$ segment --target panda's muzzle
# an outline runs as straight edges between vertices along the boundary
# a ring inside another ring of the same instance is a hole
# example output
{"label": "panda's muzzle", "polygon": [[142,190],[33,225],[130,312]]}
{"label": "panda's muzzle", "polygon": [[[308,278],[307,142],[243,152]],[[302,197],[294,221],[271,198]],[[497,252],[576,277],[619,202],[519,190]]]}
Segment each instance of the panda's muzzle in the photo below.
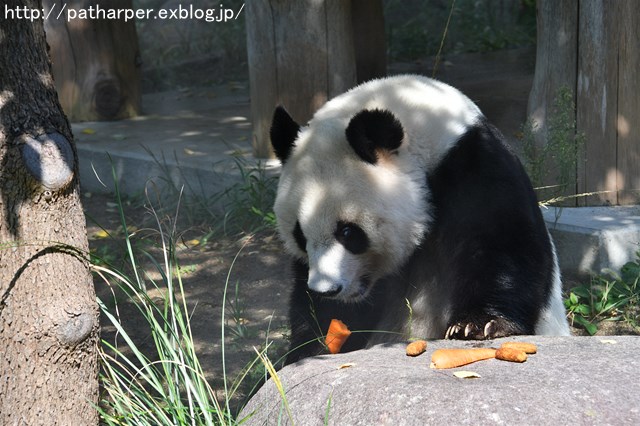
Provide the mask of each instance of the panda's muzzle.
{"label": "panda's muzzle", "polygon": [[368,292],[369,280],[362,275],[363,265],[363,258],[359,255],[353,253],[339,241],[335,241],[332,245],[318,247],[310,246],[308,258],[309,268],[307,288],[315,295],[325,298],[339,299],[345,301],[356,301],[366,296]]}

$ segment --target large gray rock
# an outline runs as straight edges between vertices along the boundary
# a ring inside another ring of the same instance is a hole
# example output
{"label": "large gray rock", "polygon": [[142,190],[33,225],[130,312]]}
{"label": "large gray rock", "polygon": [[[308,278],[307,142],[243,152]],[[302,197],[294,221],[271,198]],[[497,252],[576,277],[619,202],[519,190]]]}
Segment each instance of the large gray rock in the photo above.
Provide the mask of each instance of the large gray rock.
{"label": "large gray rock", "polygon": [[[416,358],[406,357],[403,344],[380,346],[367,350],[307,359],[283,369],[278,373],[283,385],[294,423],[301,425],[351,425],[482,424],[599,424],[640,424],[640,337],[619,336],[605,337],[552,337],[528,336],[487,342],[431,341],[426,353]],[[449,370],[434,370],[429,368],[431,354],[435,349],[447,347],[499,346],[504,340],[518,340],[536,343],[539,351],[521,365],[492,359]],[[252,414],[247,425],[266,424],[291,424],[272,379],[251,399],[239,419]],[[473,379],[459,379],[452,372],[461,370],[474,371],[482,377]],[[354,363],[352,367],[339,369],[345,363]]]}

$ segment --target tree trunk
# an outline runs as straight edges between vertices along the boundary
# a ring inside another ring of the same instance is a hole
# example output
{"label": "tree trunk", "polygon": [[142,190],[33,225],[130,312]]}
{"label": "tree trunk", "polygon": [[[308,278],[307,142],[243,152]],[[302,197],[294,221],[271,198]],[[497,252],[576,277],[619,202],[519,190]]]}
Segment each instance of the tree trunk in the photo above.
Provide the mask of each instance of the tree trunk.
{"label": "tree trunk", "polygon": [[[84,217],[79,196],[77,157],[69,124],[59,104],[51,74],[42,20],[30,20],[6,13],[0,21],[0,348],[0,425],[72,425],[97,424],[97,414],[93,406],[98,400],[98,369],[97,348],[99,328],[97,305],[87,258],[88,247]],[[3,10],[43,10],[39,0],[7,0]]]}
{"label": "tree trunk", "polygon": [[[64,2],[52,0],[42,0],[46,11],[52,10],[50,18],[44,22],[53,65],[53,73],[60,101],[65,112],[71,121],[85,121],[114,120],[132,117],[140,113],[141,98],[140,83],[140,57],[134,20],[116,19],[108,19],[106,12],[110,10],[132,10],[132,0],[112,0],[108,2],[98,2],[94,0],[76,0]],[[93,19],[81,19],[81,15],[73,19],[67,19],[65,12],[59,20],[56,15],[66,6],[65,11],[86,11],[92,5],[96,14]],[[95,7],[97,2],[105,16],[99,15]]]}

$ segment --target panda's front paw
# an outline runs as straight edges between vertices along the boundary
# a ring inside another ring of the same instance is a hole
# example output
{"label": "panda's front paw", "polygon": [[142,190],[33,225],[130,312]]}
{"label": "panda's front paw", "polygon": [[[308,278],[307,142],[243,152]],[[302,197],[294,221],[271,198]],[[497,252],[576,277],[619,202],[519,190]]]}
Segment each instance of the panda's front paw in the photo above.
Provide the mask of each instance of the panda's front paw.
{"label": "panda's front paw", "polygon": [[449,326],[445,334],[445,339],[478,340],[491,339],[508,336],[516,334],[522,334],[518,326],[511,321],[504,318],[498,317],[491,318],[490,317],[477,320],[455,322]]}

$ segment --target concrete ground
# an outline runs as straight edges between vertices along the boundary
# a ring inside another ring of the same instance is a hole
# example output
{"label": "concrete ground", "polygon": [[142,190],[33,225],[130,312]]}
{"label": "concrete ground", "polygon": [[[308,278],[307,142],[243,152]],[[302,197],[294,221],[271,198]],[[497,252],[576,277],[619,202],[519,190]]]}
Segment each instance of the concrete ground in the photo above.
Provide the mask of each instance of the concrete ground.
{"label": "concrete ground", "polygon": [[[185,185],[187,191],[191,190],[197,195],[209,195],[221,191],[237,178],[238,172],[234,159],[244,159],[250,164],[255,164],[251,151],[251,130],[248,82],[201,88],[193,88],[143,95],[143,114],[135,118],[113,122],[88,122],[72,124],[80,161],[81,186],[85,192],[111,192],[113,188],[113,176],[114,171],[122,194],[139,195],[151,181],[163,186],[169,180],[178,187]],[[277,162],[271,160],[270,167],[277,167]]]}
{"label": "concrete ground", "polygon": [[[113,188],[113,172],[123,193],[131,195],[141,194],[151,180],[157,185],[185,186],[186,193],[208,196],[220,192],[239,177],[238,159],[250,165],[263,161],[267,169],[276,174],[280,165],[275,160],[255,160],[251,153],[251,124],[248,82],[236,82],[223,85],[143,95],[143,115],[132,119],[113,122],[74,123],[73,128],[80,160],[81,185],[85,192],[110,192]],[[436,74],[438,78],[459,88],[478,104],[485,114],[505,135],[515,148],[519,149],[517,136],[526,118],[526,104],[532,81],[535,61],[535,49],[519,49],[485,54],[469,54],[446,57],[441,61]],[[580,278],[609,267],[617,268],[634,258],[640,242],[640,211],[636,208],[613,208],[597,209],[598,219],[594,219],[594,210],[562,209],[560,216],[556,210],[545,210],[544,215],[556,240],[564,276]],[[433,75],[433,60],[406,64],[394,64],[389,67],[389,74],[410,73]]]}

